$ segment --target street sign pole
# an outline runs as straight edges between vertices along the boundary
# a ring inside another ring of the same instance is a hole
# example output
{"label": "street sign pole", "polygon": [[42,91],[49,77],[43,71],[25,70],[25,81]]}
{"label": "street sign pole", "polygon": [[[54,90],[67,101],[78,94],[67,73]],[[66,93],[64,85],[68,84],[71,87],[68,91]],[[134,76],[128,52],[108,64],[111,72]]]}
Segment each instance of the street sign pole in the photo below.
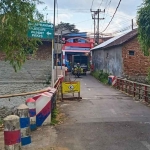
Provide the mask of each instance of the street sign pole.
{"label": "street sign pole", "polygon": [[52,59],[51,57],[52,61],[51,63],[52,63],[51,68],[52,72],[51,70],[51,87],[54,87],[54,64],[53,66],[54,62],[54,40],[52,40]]}
{"label": "street sign pole", "polygon": [[[54,87],[54,58],[55,44],[55,12],[56,4],[56,0],[54,0],[54,16],[53,20],[54,18],[53,23],[54,26],[53,27],[54,38],[52,42],[52,46],[53,44],[52,49],[52,77],[51,81],[52,79],[51,86]],[[56,76],[56,78],[57,78],[57,77]]]}

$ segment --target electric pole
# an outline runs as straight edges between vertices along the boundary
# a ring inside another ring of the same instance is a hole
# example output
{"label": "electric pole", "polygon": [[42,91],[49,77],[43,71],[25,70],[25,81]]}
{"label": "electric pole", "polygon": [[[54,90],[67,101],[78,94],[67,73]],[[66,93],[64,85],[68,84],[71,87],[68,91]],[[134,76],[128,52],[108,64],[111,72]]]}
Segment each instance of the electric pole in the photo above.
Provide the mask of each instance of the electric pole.
{"label": "electric pole", "polygon": [[134,28],[134,24],[133,19],[131,20],[132,24],[132,31]]}
{"label": "electric pole", "polygon": [[96,13],[92,14],[92,19],[94,19],[94,43],[95,41],[95,24],[96,26],[95,21],[95,14]]}
{"label": "electric pole", "polygon": [[[104,11],[102,11],[99,9],[95,10],[97,11],[89,10],[93,13],[95,14],[92,15],[92,19],[94,19],[94,41],[98,43],[96,44],[99,44],[99,22],[100,20],[104,20],[104,18],[100,18],[100,13],[105,13],[105,9]],[[95,36],[95,20],[97,20],[97,35],[95,39]],[[97,17],[96,18],[96,16],[97,16]]]}

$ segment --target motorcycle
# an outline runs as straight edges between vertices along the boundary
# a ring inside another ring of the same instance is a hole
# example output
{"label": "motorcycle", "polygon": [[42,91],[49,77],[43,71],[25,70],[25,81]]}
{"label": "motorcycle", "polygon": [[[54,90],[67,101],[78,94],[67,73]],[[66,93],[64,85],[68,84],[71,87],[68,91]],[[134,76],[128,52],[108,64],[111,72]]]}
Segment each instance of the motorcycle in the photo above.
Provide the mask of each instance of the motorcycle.
{"label": "motorcycle", "polygon": [[76,68],[75,67],[74,72],[75,77],[79,77],[78,78],[81,76],[82,68]]}

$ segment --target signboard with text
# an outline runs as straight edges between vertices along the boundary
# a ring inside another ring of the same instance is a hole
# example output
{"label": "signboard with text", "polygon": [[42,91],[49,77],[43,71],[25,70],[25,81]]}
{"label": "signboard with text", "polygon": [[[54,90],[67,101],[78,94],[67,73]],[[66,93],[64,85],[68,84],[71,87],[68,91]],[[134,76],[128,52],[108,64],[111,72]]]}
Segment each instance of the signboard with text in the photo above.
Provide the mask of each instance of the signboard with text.
{"label": "signboard with text", "polygon": [[54,37],[54,29],[53,24],[49,23],[44,23],[40,22],[42,23],[36,23],[36,24],[32,26],[32,23],[28,24],[30,25],[30,28],[28,32],[28,37],[30,38],[34,38],[49,39],[53,39]]}
{"label": "signboard with text", "polygon": [[72,82],[62,82],[62,92],[63,94],[72,93],[79,93],[80,91],[80,82],[78,81],[74,81]]}

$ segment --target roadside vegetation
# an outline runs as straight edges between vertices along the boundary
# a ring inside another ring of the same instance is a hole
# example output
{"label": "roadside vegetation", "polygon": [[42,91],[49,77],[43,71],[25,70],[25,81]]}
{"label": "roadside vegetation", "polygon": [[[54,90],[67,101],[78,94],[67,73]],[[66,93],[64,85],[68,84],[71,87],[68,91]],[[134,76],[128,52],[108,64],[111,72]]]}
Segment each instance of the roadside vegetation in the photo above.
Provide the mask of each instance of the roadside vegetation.
{"label": "roadside vegetation", "polygon": [[108,78],[109,74],[104,72],[102,71],[104,70],[99,70],[101,71],[94,71],[90,74],[93,76],[101,82],[105,84],[109,83],[108,82]]}
{"label": "roadside vegetation", "polygon": [[52,111],[52,115],[51,118],[52,116],[51,121],[51,125],[55,125],[59,123],[59,121],[57,117],[59,113],[57,108],[56,108]]}

